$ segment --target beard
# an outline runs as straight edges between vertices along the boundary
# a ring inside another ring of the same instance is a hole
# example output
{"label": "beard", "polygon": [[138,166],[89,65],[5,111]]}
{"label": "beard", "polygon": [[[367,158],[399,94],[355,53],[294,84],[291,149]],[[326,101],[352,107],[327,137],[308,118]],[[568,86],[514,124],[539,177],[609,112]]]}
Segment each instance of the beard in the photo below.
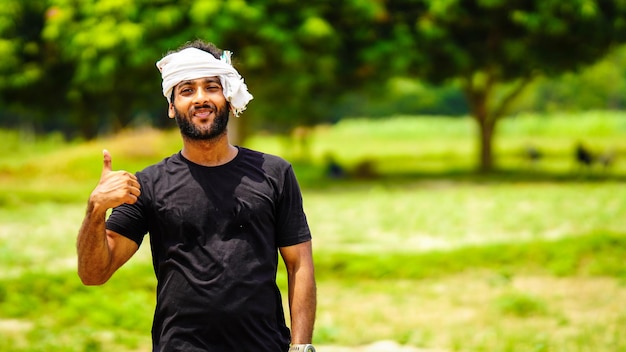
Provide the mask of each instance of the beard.
{"label": "beard", "polygon": [[218,108],[214,106],[205,105],[200,108],[213,108],[215,112],[215,117],[212,124],[207,128],[201,128],[193,123],[190,114],[182,115],[174,106],[175,119],[179,127],[182,136],[190,140],[203,141],[208,141],[213,140],[225,134],[226,132],[229,119],[229,113],[228,102],[224,107]]}

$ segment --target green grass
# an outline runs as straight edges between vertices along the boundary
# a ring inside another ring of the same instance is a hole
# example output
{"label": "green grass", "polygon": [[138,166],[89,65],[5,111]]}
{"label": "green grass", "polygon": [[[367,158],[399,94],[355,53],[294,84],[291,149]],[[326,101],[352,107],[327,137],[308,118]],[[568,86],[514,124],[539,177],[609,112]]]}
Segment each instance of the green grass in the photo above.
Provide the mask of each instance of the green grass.
{"label": "green grass", "polygon": [[[311,130],[309,149],[299,148],[292,139],[260,134],[248,141],[247,146],[282,155],[293,162],[303,189],[306,213],[313,231],[319,302],[315,341],[318,345],[359,345],[387,339],[418,347],[455,351],[617,351],[626,349],[626,307],[626,199],[624,192],[626,171],[626,114],[592,112],[578,116],[522,116],[503,121],[497,136],[497,160],[501,168],[489,176],[475,173],[474,127],[470,119],[397,117],[383,120],[347,120],[333,126],[321,126]],[[155,281],[147,245],[103,287],[84,287],[76,276],[75,239],[89,193],[98,180],[102,166],[101,149],[110,149],[114,168],[135,171],[180,149],[178,132],[142,130],[85,143],[65,143],[55,136],[37,137],[3,130],[0,135],[8,144],[0,156],[0,351],[149,351]],[[573,166],[573,145],[580,139],[597,151],[616,150],[617,157],[611,170],[582,172]],[[332,153],[349,171],[364,160],[370,160],[379,174],[377,178],[332,180],[324,177],[324,159]],[[532,168],[523,157],[523,148],[530,143],[544,150],[544,159]],[[284,270],[279,271],[279,286],[286,291]]]}
{"label": "green grass", "polygon": [[508,272],[528,275],[573,276],[605,276],[626,279],[626,264],[618,258],[626,258],[626,235],[599,232],[594,234],[584,235],[556,240],[536,240],[528,242],[519,242],[504,244],[488,244],[468,246],[449,250],[434,250],[421,253],[411,252],[403,252],[399,253],[389,252],[374,253],[326,252],[316,258],[319,279],[351,280],[392,278],[406,280],[435,279],[443,276],[478,270],[489,270],[506,276]]}

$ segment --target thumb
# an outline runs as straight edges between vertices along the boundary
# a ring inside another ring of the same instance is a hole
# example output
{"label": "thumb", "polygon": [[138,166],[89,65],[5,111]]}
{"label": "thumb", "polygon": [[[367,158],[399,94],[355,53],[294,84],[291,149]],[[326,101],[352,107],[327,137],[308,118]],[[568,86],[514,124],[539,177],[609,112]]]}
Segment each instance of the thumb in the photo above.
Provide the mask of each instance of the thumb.
{"label": "thumb", "polygon": [[103,169],[102,174],[113,171],[112,170],[112,160],[111,155],[108,150],[104,149],[103,152]]}

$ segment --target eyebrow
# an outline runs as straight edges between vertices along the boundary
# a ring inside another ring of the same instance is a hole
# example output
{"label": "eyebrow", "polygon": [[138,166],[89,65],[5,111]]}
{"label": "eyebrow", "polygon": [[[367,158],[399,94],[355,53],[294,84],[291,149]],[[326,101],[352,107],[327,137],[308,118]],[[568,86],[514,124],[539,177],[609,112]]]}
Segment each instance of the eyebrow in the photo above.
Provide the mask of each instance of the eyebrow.
{"label": "eyebrow", "polygon": [[221,83],[221,79],[220,81],[219,77],[209,77],[205,79],[205,82],[214,82]]}
{"label": "eyebrow", "polygon": [[[221,85],[221,79],[220,81],[219,77],[206,77],[208,78],[204,78],[203,83],[220,83]],[[195,84],[193,83],[199,79],[195,79],[193,80],[185,80],[181,81],[178,85],[179,86],[190,84]]]}

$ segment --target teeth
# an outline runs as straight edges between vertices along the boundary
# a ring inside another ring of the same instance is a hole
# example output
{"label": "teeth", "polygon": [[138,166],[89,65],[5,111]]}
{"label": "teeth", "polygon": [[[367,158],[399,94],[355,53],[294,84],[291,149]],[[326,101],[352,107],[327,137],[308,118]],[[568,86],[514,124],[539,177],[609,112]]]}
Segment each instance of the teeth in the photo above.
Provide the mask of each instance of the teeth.
{"label": "teeth", "polygon": [[211,110],[198,110],[194,112],[195,117],[196,116],[208,116],[211,112]]}

